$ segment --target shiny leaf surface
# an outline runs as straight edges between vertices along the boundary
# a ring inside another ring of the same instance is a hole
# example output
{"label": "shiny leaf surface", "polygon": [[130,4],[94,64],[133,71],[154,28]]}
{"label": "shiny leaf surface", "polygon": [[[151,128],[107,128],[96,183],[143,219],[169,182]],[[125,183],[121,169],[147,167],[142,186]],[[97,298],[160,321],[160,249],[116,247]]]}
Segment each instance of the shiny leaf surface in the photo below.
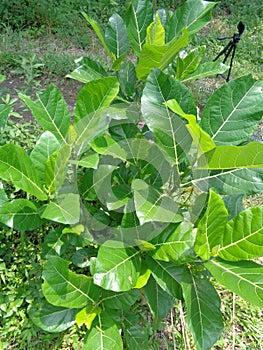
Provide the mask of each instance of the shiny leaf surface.
{"label": "shiny leaf surface", "polygon": [[37,99],[38,100],[34,101],[29,97],[20,93],[19,96],[26,104],[31,111],[33,115],[36,120],[44,129],[44,130],[49,131],[55,135],[58,141],[67,143],[65,137],[68,131],[70,123],[70,114],[66,103],[63,97],[58,88],[54,85],[50,85],[43,93],[37,95]]}
{"label": "shiny leaf surface", "polygon": [[14,144],[9,144],[0,147],[0,178],[11,182],[15,186],[35,196],[40,200],[48,199],[40,179],[40,176],[31,159],[22,148]]}
{"label": "shiny leaf surface", "polygon": [[69,270],[70,262],[56,256],[49,256],[44,266],[43,275],[44,282],[42,288],[45,297],[49,303],[58,306],[69,308],[81,308],[89,304],[93,304],[99,299],[99,288],[93,284],[93,279],[84,275],[78,274]]}
{"label": "shiny leaf surface", "polygon": [[140,251],[134,248],[125,248],[125,245],[121,242],[107,241],[107,243],[103,244],[99,249],[98,255],[96,261],[94,279],[94,283],[100,286],[105,289],[114,291],[118,292],[131,290],[135,286],[140,273],[140,261],[139,257]]}
{"label": "shiny leaf surface", "polygon": [[195,344],[198,350],[209,350],[220,336],[223,330],[223,324],[220,309],[220,299],[216,291],[206,276],[201,273],[203,272],[190,271],[185,268],[182,278],[182,288],[187,311],[187,315],[186,317],[187,323],[195,341]]}
{"label": "shiny leaf surface", "polygon": [[262,116],[263,110],[263,80],[256,81],[249,75],[230,81],[229,83],[222,86],[212,95],[206,104],[202,114],[201,126],[212,138],[217,145],[239,145],[248,138],[248,136],[252,134]]}
{"label": "shiny leaf surface", "polygon": [[263,266],[254,262],[250,261],[228,262],[218,258],[205,263],[205,265],[207,268],[218,282],[247,301],[251,303],[260,307],[263,307]]}

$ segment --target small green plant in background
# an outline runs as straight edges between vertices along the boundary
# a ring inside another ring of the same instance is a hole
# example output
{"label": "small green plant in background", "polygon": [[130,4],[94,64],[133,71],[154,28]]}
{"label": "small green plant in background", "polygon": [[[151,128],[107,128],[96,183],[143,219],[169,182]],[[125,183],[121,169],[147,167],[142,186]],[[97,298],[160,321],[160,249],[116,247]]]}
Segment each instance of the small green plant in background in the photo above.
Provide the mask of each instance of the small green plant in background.
{"label": "small green plant in background", "polygon": [[34,55],[26,57],[22,56],[17,62],[19,66],[19,67],[12,71],[15,73],[19,75],[23,75],[25,79],[26,84],[29,86],[37,83],[35,79],[41,75],[42,74],[41,69],[43,68],[44,64],[40,62],[36,54],[32,54]]}
{"label": "small green plant in background", "polygon": [[[77,68],[68,76],[85,83],[78,95],[73,121],[63,97],[58,89],[53,85],[37,95],[36,101],[20,92],[20,97],[32,112],[34,117],[44,130],[28,154],[16,144],[6,144],[0,147],[0,176],[3,182],[1,194],[0,221],[11,229],[24,232],[33,231],[56,224],[56,229],[49,229],[39,253],[44,262],[42,290],[45,302],[40,291],[28,313],[34,323],[45,331],[56,334],[68,330],[76,323],[84,335],[82,349],[138,349],[154,347],[151,342],[176,303],[180,305],[182,323],[186,323],[188,331],[183,331],[186,349],[193,341],[197,349],[210,349],[221,336],[223,329],[220,294],[216,290],[214,281],[258,307],[263,307],[262,277],[263,267],[254,261],[262,256],[262,206],[244,209],[241,201],[245,195],[262,193],[263,144],[249,139],[262,117],[262,82],[246,75],[225,84],[211,95],[200,115],[190,89],[184,83],[222,72],[229,68],[217,62],[204,61],[205,47],[188,50],[187,44],[210,19],[211,10],[215,3],[189,0],[174,13],[163,11],[154,12],[150,2],[146,0],[132,1],[124,17],[113,14],[104,30],[100,24],[88,16],[84,15],[100,39],[110,59],[108,67],[87,57],[77,61]],[[9,197],[9,185],[16,187],[17,195]],[[141,311],[147,309],[151,315],[150,322]],[[2,120],[7,121],[8,112],[4,112]],[[191,333],[191,340],[187,339],[186,332]]]}

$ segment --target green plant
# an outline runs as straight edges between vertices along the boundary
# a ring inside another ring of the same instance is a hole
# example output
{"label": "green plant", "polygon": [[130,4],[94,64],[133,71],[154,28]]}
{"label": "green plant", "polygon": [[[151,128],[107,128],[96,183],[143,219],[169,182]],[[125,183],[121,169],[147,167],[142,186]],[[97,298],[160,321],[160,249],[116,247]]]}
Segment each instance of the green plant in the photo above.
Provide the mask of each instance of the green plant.
{"label": "green plant", "polygon": [[[145,81],[152,68],[156,68],[167,71],[170,75],[175,77],[182,82],[185,82],[217,74],[221,74],[228,69],[226,65],[216,62],[202,62],[205,52],[205,47],[199,47],[189,52],[182,50],[181,55],[178,55],[179,51],[187,46],[197,32],[205,25],[209,23],[211,11],[213,4],[209,3],[199,2],[189,16],[189,18],[180,19],[181,15],[186,17],[186,12],[190,10],[191,3],[181,7],[177,11],[173,13],[163,9],[156,12],[156,18],[153,23],[153,5],[148,2],[149,6],[147,10],[144,5],[144,1],[137,1],[128,7],[124,19],[116,13],[110,18],[108,23],[104,32],[99,23],[91,18],[85,12],[83,15],[91,26],[103,45],[105,50],[111,61],[111,72],[106,73],[104,67],[86,57],[77,60],[77,68],[71,73],[66,76],[85,83],[96,78],[102,77],[108,74],[115,74],[119,80],[122,93],[126,99],[133,98],[139,87],[135,83],[136,79]],[[125,60],[130,50],[130,46],[135,57],[136,65],[129,59]],[[196,24],[194,18],[200,19]]]}
{"label": "green plant", "polygon": [[[188,41],[210,18],[211,2],[189,0],[167,19],[162,12],[155,16],[149,0],[132,1],[124,20],[119,16],[113,15],[104,33],[96,21],[87,18],[101,40],[112,61],[109,71],[96,61],[85,58],[70,76],[86,83],[78,94],[73,122],[63,97],[54,84],[37,96],[36,102],[20,92],[20,98],[25,102],[44,131],[29,156],[18,146],[10,143],[0,147],[0,177],[20,190],[15,198],[9,200],[3,188],[0,212],[0,222],[20,231],[36,230],[47,222],[56,222],[59,226],[47,235],[40,254],[44,261],[42,290],[46,301],[37,303],[30,310],[31,319],[46,332],[63,332],[75,323],[86,333],[82,349],[132,349],[147,348],[151,332],[158,330],[177,299],[187,311],[186,322],[198,349],[210,349],[222,333],[223,327],[219,296],[213,284],[212,276],[219,283],[251,303],[263,307],[262,275],[263,267],[252,260],[262,256],[262,206],[245,209],[240,205],[243,195],[262,193],[263,144],[248,141],[262,116],[262,81],[256,81],[249,74],[225,84],[211,95],[198,121],[197,110],[192,94],[183,82],[214,73],[222,73],[227,67],[212,62],[202,63],[204,48],[198,48],[178,58],[178,52],[187,45]],[[151,329],[135,309],[147,305],[152,315]],[[128,37],[135,56],[135,63],[124,60],[130,49]]]}
{"label": "green plant", "polygon": [[27,57],[26,56],[22,56],[17,62],[19,65],[19,67],[13,70],[13,73],[17,74],[24,75],[24,76],[26,80],[26,84],[30,86],[34,81],[35,85],[36,83],[35,79],[41,75],[42,74],[41,70],[44,65],[39,59],[36,54],[34,54]]}
{"label": "green plant", "polygon": [[49,47],[43,57],[43,61],[45,62],[45,67],[47,72],[51,75],[59,77],[64,77],[67,73],[69,71],[73,68],[74,68],[74,61],[73,57],[68,54],[61,52],[62,53],[57,52],[53,52],[52,47],[50,49]]}
{"label": "green plant", "polygon": [[[27,347],[22,345],[27,341],[29,342],[36,334],[38,329],[30,320],[27,315],[26,311],[28,307],[33,301],[39,297],[38,291],[40,287],[40,266],[35,264],[38,253],[35,246],[31,240],[33,238],[1,226],[0,233],[0,242],[1,246],[0,253],[0,300],[1,304],[0,311],[0,345],[2,349],[7,349],[10,342],[14,344],[18,335],[21,339],[20,348],[24,349]],[[1,202],[3,200],[1,192]],[[27,242],[25,245],[25,238]]]}
{"label": "green plant", "polygon": [[[1,304],[0,309],[0,349],[19,349],[23,350],[44,349],[62,349],[68,349],[71,345],[75,349],[81,349],[73,343],[77,343],[76,338],[80,339],[82,335],[81,330],[71,329],[66,330],[68,335],[45,333],[31,321],[28,315],[28,310],[33,304],[41,302],[44,296],[40,293],[41,287],[41,265],[40,261],[41,245],[47,233],[55,228],[45,226],[37,232],[19,232],[1,225],[0,228],[0,300]],[[2,194],[0,189],[0,197],[2,202]]]}
{"label": "green plant", "polygon": [[[0,104],[0,130],[4,129],[6,125],[8,118],[12,112],[13,109],[12,106],[15,101],[13,100],[14,99],[10,100],[10,95],[7,94],[5,98],[3,96],[1,99],[3,103]],[[0,83],[4,81],[6,78],[5,76],[0,74]]]}

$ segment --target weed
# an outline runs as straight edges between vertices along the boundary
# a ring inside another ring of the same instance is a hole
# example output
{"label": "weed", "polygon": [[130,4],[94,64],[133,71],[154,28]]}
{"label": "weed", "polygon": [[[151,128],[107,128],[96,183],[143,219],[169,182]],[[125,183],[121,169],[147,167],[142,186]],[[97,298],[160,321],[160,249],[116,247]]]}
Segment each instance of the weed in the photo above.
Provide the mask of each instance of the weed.
{"label": "weed", "polygon": [[24,76],[26,85],[30,86],[32,83],[36,84],[36,83],[35,79],[41,75],[42,73],[42,69],[44,65],[38,58],[36,54],[32,54],[34,55],[22,56],[16,60],[18,66],[19,67],[12,71],[12,73],[13,73]]}
{"label": "weed", "polygon": [[62,52],[60,53],[53,52],[49,49],[43,56],[43,60],[45,63],[45,70],[49,75],[56,76],[64,77],[68,72],[74,68],[74,61],[73,57],[68,54]]}
{"label": "weed", "polygon": [[[10,94],[8,93],[6,93],[5,97],[0,90],[0,96],[0,97],[3,103],[4,104],[13,106],[17,101],[17,98],[11,98]],[[9,115],[11,118],[11,116],[16,118],[20,119],[23,117],[20,114],[14,111],[11,111]],[[3,97],[1,97],[2,94]]]}
{"label": "weed", "polygon": [[224,318],[225,329],[221,338],[216,344],[216,349],[232,350],[233,349],[239,350],[248,349],[262,349],[263,343],[262,333],[260,330],[263,326],[262,309],[259,308],[246,302],[234,294],[227,291],[217,286],[219,293],[222,297],[222,307]]}
{"label": "weed", "polygon": [[20,144],[28,153],[32,149],[36,142],[36,141],[41,133],[41,128],[34,122],[30,122],[18,123],[10,119],[9,119],[4,129],[0,131],[0,145],[3,145],[7,143]]}

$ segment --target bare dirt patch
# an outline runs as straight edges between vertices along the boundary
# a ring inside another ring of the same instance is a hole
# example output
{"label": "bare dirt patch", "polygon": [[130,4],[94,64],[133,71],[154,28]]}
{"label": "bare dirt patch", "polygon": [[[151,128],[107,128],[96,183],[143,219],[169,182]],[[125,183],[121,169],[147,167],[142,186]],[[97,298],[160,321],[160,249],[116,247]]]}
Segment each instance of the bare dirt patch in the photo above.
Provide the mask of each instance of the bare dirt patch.
{"label": "bare dirt patch", "polygon": [[73,115],[77,96],[78,93],[83,84],[71,79],[60,77],[49,78],[45,77],[41,77],[41,79],[36,80],[35,84],[31,86],[27,86],[21,78],[13,74],[9,74],[4,82],[1,83],[0,89],[0,93],[3,98],[8,94],[10,94],[11,98],[16,98],[17,100],[14,104],[14,111],[20,114],[23,118],[15,120],[25,122],[33,119],[31,112],[27,109],[24,103],[20,100],[18,96],[18,92],[21,92],[32,97],[34,100],[36,92],[41,92],[51,84],[56,85],[59,89],[64,97],[69,107],[71,115]]}

